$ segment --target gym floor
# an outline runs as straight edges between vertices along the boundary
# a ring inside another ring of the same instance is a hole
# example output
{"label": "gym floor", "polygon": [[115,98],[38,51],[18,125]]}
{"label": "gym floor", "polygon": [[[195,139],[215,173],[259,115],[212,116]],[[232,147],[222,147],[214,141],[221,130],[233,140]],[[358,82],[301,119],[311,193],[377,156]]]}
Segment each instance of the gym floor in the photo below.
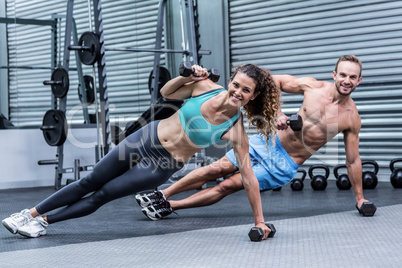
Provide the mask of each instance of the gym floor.
{"label": "gym floor", "polygon": [[[279,192],[269,191],[261,193],[265,219],[274,224],[277,230],[275,237],[261,242],[250,242],[247,233],[253,225],[253,216],[244,191],[233,194],[213,206],[178,211],[161,221],[150,221],[142,213],[133,196],[129,196],[106,204],[93,214],[83,218],[66,221],[49,226],[47,235],[36,239],[30,239],[17,235],[13,235],[1,226],[0,237],[0,253],[1,267],[181,267],[357,267],[401,267],[402,259],[402,189],[394,189],[389,182],[380,182],[375,190],[365,190],[365,197],[376,204],[377,211],[374,217],[363,217],[358,214],[352,190],[340,191],[336,188],[334,181],[330,181],[326,191],[313,191],[307,182],[302,192],[293,192],[288,184]],[[2,219],[22,209],[31,207],[55,191],[52,187],[40,188],[0,190],[0,215]],[[189,191],[175,196],[181,199],[197,191]]]}

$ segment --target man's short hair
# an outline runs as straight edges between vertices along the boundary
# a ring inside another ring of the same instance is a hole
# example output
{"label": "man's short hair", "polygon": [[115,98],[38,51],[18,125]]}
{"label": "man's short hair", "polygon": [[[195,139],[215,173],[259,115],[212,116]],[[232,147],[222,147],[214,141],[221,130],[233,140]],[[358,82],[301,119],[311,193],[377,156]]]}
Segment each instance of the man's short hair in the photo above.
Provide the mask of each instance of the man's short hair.
{"label": "man's short hair", "polygon": [[344,55],[340,57],[336,64],[335,71],[336,72],[337,72],[338,64],[343,61],[348,61],[353,62],[358,64],[360,68],[360,72],[359,77],[361,77],[362,69],[362,64],[360,60],[357,56],[353,55]]}

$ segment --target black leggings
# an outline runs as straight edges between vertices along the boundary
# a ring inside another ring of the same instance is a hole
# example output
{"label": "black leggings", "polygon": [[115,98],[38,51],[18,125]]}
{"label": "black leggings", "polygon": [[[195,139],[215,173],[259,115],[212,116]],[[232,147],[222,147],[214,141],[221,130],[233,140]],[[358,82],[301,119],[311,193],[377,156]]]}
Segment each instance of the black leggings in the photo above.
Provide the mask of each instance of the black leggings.
{"label": "black leggings", "polygon": [[64,187],[40,203],[35,207],[40,215],[61,207],[68,206],[52,215],[47,215],[47,222],[53,223],[73,218],[85,216],[94,212],[100,207],[110,201],[142,191],[155,188],[167,181],[174,173],[183,167],[184,163],[176,161],[164,148],[161,144],[157,136],[157,126],[160,121],[154,121],[129,136],[105,156],[101,161],[97,163],[93,170],[90,174],[79,180]]}

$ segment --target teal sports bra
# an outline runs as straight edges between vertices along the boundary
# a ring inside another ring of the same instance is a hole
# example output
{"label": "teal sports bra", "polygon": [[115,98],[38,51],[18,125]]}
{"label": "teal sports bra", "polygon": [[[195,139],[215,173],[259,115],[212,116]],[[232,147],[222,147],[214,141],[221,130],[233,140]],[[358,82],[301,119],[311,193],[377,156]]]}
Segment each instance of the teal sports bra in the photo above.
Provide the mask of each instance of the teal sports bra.
{"label": "teal sports bra", "polygon": [[230,119],[218,125],[212,125],[205,119],[201,113],[200,109],[202,104],[209,99],[226,90],[227,89],[217,89],[211,90],[202,94],[191,98],[183,105],[179,111],[179,116],[181,124],[184,130],[191,140],[197,145],[202,148],[206,148],[213,144],[220,142],[222,140],[221,137],[239,120],[240,111]]}

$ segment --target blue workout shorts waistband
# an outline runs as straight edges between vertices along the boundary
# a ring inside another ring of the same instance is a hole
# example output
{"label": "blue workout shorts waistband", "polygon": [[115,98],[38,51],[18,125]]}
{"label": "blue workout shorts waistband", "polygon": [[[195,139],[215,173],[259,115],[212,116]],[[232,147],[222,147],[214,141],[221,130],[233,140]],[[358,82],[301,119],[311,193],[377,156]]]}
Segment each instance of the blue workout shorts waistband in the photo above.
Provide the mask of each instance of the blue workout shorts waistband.
{"label": "blue workout shorts waistband", "polygon": [[[283,147],[281,143],[277,134],[276,133],[275,145],[280,152],[281,150],[281,152],[288,162],[292,167],[292,168],[297,169],[301,166],[297,164],[296,164],[285,149]],[[264,136],[261,134],[258,135],[262,136],[260,137],[264,139]]]}

